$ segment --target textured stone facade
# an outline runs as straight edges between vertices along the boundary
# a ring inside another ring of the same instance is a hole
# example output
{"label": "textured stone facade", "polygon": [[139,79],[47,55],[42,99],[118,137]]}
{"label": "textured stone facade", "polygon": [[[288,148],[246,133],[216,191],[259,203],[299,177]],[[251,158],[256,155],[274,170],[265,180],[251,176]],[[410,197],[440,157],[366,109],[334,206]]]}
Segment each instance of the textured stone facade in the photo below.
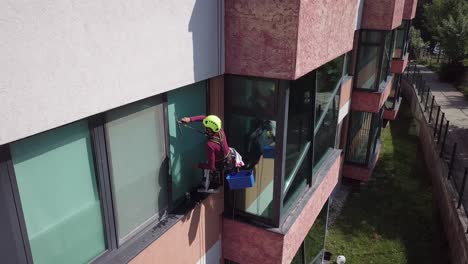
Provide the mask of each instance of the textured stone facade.
{"label": "textured stone facade", "polygon": [[256,1],[242,0],[225,1],[225,53],[226,73],[281,79],[296,79],[330,61],[352,49],[355,20],[357,9],[357,0],[344,0],[330,1],[324,0],[278,1],[260,0]]}
{"label": "textured stone facade", "polygon": [[405,2],[403,14],[403,19],[410,20],[415,18],[418,0],[405,0]]}
{"label": "textured stone facade", "polygon": [[408,59],[408,54],[409,56],[408,52],[402,59],[392,59],[391,66],[391,72],[393,73],[400,74],[404,73],[405,70],[409,60]]}
{"label": "textured stone facade", "polygon": [[364,4],[362,22],[360,27],[364,29],[387,30],[392,30],[400,25],[402,21],[404,8],[405,4],[405,0],[366,0]]}
{"label": "textured stone facade", "polygon": [[379,112],[383,105],[387,99],[390,93],[393,82],[393,77],[387,79],[387,81],[383,90],[376,92],[370,92],[362,90],[355,90],[352,92],[351,109],[352,110],[356,111],[371,112],[375,113]]}

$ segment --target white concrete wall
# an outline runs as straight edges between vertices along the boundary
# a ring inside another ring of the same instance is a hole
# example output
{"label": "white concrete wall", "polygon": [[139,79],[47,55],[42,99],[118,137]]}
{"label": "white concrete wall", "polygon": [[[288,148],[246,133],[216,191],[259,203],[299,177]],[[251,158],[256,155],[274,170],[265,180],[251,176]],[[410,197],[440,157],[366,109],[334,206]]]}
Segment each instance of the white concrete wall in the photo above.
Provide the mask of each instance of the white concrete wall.
{"label": "white concrete wall", "polygon": [[224,56],[221,24],[222,0],[30,0],[0,0],[0,145],[62,125],[125,104],[221,74]]}

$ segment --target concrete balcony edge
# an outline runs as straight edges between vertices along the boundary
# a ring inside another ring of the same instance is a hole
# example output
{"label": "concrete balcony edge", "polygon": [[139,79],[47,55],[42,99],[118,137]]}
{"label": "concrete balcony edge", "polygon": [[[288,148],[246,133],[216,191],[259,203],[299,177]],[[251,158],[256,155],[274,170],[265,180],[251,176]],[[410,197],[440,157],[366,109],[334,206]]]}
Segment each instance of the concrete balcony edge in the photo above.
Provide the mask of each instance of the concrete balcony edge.
{"label": "concrete balcony edge", "polygon": [[223,239],[222,248],[223,256],[228,259],[240,263],[264,264],[267,263],[288,263],[291,261],[308,232],[314,223],[323,206],[338,182],[339,173],[341,168],[341,150],[334,149],[328,156],[315,176],[319,178],[317,184],[309,189],[296,203],[296,207],[291,211],[283,224],[280,228],[264,228],[228,218],[223,218]]}
{"label": "concrete balcony edge", "polygon": [[384,119],[388,120],[392,120],[392,121],[396,119],[397,115],[401,105],[402,98],[400,97],[395,104],[394,108],[392,109],[385,109],[384,112]]}
{"label": "concrete balcony edge", "polygon": [[345,163],[343,167],[343,177],[344,177],[360,181],[367,182],[371,177],[380,154],[381,148],[381,144],[379,140],[377,142],[376,150],[372,159],[370,163],[367,165],[362,166],[362,165],[353,164]]}
{"label": "concrete balcony edge", "polygon": [[405,70],[408,64],[408,61],[409,53],[406,53],[401,59],[397,58],[393,58],[391,64],[391,72],[393,73],[400,74],[404,73]]}
{"label": "concrete balcony edge", "polygon": [[383,105],[387,99],[390,93],[393,82],[393,76],[388,79],[385,83],[381,84],[379,91],[374,92],[370,92],[362,90],[354,90],[352,94],[351,105],[351,110],[355,111],[370,112],[375,113],[379,112]]}

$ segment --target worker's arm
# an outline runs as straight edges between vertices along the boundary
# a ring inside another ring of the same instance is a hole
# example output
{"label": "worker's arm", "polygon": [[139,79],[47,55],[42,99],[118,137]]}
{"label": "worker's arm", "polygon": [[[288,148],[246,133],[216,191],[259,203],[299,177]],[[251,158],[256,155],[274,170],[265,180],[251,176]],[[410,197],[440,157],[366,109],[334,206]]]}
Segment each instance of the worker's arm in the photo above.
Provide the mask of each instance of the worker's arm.
{"label": "worker's arm", "polygon": [[206,148],[207,158],[207,162],[205,163],[200,163],[198,164],[198,168],[203,169],[215,170],[215,151],[208,143]]}
{"label": "worker's arm", "polygon": [[183,119],[182,117],[181,122],[185,123],[196,122],[200,122],[204,119],[205,119],[206,116],[204,115],[197,115],[199,116],[185,117]]}

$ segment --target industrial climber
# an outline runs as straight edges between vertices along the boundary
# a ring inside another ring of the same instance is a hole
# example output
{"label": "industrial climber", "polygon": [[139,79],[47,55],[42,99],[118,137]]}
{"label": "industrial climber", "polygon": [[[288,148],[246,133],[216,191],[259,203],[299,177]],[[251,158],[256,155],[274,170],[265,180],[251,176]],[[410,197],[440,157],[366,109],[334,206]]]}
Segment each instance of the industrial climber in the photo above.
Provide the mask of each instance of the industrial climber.
{"label": "industrial climber", "polygon": [[206,162],[204,163],[195,164],[193,167],[203,169],[205,173],[202,181],[202,185],[199,189],[199,191],[207,192],[211,190],[216,190],[221,183],[219,177],[218,179],[210,183],[210,172],[218,172],[218,175],[222,175],[226,172],[230,172],[236,167],[240,167],[244,165],[240,156],[235,149],[229,147],[226,138],[226,136],[222,128],[222,123],[219,117],[215,115],[204,116],[205,115],[185,117],[179,121],[186,124],[192,122],[202,122],[205,128],[205,133],[207,138],[206,151]]}

